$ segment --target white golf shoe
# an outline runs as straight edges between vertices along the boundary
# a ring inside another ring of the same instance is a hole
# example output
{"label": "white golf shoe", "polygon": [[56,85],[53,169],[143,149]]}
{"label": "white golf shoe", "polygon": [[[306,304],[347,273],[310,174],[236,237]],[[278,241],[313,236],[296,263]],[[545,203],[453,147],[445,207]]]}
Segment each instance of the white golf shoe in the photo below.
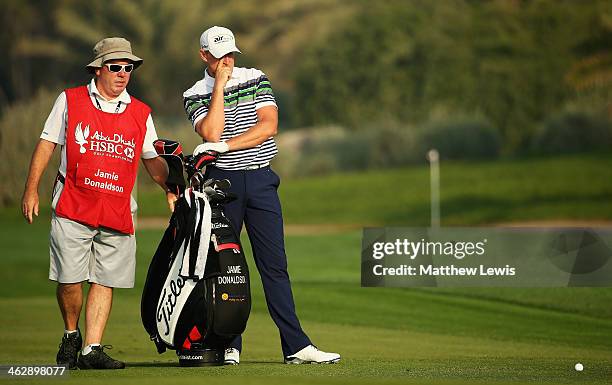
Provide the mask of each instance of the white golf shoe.
{"label": "white golf shoe", "polygon": [[225,351],[224,361],[224,365],[238,365],[239,363],[239,359],[240,353],[237,349],[233,348],[227,348]]}
{"label": "white golf shoe", "polygon": [[330,364],[339,362],[341,358],[339,354],[335,353],[329,353],[321,351],[312,345],[308,345],[308,346],[304,348],[296,353],[292,355],[285,357],[285,364]]}

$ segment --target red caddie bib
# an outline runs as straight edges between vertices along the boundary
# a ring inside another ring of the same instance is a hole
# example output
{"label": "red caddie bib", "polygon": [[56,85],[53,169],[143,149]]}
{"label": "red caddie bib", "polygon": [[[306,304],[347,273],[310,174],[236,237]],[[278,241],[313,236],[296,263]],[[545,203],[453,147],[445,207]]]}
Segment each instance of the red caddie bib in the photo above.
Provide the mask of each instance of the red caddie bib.
{"label": "red caddie bib", "polygon": [[64,90],[67,98],[68,120],[65,143],[67,166],[64,186],[56,208],[56,215],[95,227],[104,227],[128,234],[134,234],[134,229],[130,206],[130,199],[136,176],[146,130],[146,122],[151,110],[147,105],[132,97],[124,112],[116,114],[103,112],[93,105],[86,86]]}

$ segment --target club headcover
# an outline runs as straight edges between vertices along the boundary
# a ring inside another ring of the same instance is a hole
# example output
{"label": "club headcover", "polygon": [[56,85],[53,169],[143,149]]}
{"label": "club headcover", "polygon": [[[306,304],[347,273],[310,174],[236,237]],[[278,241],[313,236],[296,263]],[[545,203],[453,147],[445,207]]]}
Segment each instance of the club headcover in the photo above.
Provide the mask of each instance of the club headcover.
{"label": "club headcover", "polygon": [[197,171],[201,171],[202,175],[205,171],[205,167],[210,164],[214,163],[218,158],[220,154],[218,152],[209,150],[199,153],[196,155],[189,155],[185,157],[185,162],[187,174],[190,180]]}
{"label": "club headcover", "polygon": [[166,183],[167,188],[174,193],[178,195],[182,194],[186,185],[183,170],[183,158],[182,147],[180,143],[176,141],[165,139],[158,139],[153,142],[155,150],[159,156],[166,160],[169,170],[169,174]]}

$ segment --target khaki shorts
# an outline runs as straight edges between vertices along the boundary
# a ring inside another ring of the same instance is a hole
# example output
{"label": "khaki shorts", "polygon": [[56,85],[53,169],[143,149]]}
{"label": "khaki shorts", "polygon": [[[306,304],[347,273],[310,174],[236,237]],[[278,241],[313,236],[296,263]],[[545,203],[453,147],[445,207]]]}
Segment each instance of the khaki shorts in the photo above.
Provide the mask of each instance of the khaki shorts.
{"label": "khaki shorts", "polygon": [[50,242],[50,262],[49,279],[61,283],[74,283],[86,281],[116,288],[130,288],[134,287],[134,281],[136,260],[135,255],[136,245],[135,236],[121,233],[104,228],[96,228],[84,225],[66,218],[58,217],[53,212],[51,221]]}

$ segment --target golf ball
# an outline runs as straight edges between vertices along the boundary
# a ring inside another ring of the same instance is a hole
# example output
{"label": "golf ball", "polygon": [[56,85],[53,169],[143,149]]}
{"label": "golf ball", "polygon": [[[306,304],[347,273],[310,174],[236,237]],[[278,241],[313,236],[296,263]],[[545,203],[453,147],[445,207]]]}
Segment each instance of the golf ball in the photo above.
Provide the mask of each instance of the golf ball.
{"label": "golf ball", "polygon": [[575,370],[578,371],[583,371],[584,367],[583,368],[583,364],[579,363],[576,363],[575,366]]}

